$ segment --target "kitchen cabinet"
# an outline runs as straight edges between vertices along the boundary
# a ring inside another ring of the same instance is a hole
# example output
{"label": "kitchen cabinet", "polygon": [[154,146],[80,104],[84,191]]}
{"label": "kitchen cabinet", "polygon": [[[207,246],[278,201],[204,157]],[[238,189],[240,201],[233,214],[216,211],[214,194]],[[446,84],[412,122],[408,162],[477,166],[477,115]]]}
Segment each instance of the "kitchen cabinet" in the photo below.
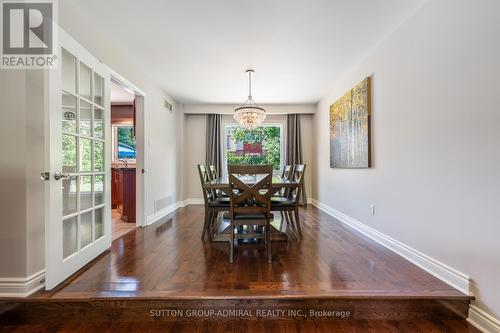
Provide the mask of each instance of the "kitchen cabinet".
{"label": "kitchen cabinet", "polygon": [[117,210],[120,215],[122,220],[131,223],[136,223],[136,168],[112,168],[112,182],[111,186],[112,200],[112,208]]}

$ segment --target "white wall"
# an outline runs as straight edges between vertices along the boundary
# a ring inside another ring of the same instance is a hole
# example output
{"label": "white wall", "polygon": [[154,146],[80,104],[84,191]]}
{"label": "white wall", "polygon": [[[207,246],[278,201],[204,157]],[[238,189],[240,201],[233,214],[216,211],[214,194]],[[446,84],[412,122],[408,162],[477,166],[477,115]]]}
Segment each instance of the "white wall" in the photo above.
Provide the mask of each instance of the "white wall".
{"label": "white wall", "polygon": [[[183,108],[185,113],[184,134],[184,150],[183,185],[184,199],[202,199],[201,187],[198,174],[196,167],[197,164],[204,164],[206,151],[205,143],[206,129],[206,112],[217,113],[224,113],[223,120],[224,123],[232,123],[234,121],[229,113],[234,113],[235,105],[231,106],[227,105],[222,106],[218,105],[184,105]],[[308,105],[290,105],[288,106],[266,106],[267,117],[265,123],[280,123],[284,125],[284,130],[286,130],[286,113],[302,113],[301,118],[302,134],[303,156],[304,161],[307,165],[305,178],[306,184],[306,192],[309,198],[312,194],[312,171],[314,162],[313,153],[313,134],[312,130],[313,124],[313,115],[304,112],[315,111],[315,107]],[[275,113],[267,111],[273,109]],[[278,109],[280,114],[277,113]]]}
{"label": "white wall", "polygon": [[[356,68],[339,79],[329,95],[320,100],[314,121],[316,166],[315,171],[314,198],[470,276],[473,280],[473,292],[478,299],[476,303],[478,307],[500,317],[500,225],[499,221],[500,183],[500,83],[500,42],[500,2],[492,0],[471,1],[442,0],[426,2],[419,11],[386,40]],[[363,170],[329,169],[329,106],[353,86],[368,75],[373,75],[373,168]],[[369,204],[376,205],[376,216],[369,216]]]}
{"label": "white wall", "polygon": [[0,70],[0,138],[2,155],[0,166],[0,210],[2,214],[0,221],[0,278],[16,278],[29,276],[43,269],[44,252],[39,249],[44,247],[43,223],[44,207],[44,183],[39,179],[44,167],[44,148],[43,125],[44,120],[43,103],[44,98],[43,75],[42,71],[36,70]]}
{"label": "white wall", "polygon": [[20,149],[26,149],[26,130],[25,71],[17,70],[0,70],[0,138],[2,153],[0,164],[0,180],[2,185],[0,189],[0,204],[2,215],[0,222],[2,232],[0,234],[0,277],[13,277],[26,276],[26,199],[26,155],[18,153]]}
{"label": "white wall", "polygon": [[201,200],[203,199],[200,181],[197,169],[197,164],[204,164],[206,155],[205,139],[206,137],[206,115],[190,115],[185,115],[184,140],[184,165],[183,169],[184,173],[183,178],[183,189],[184,199],[190,199],[197,198]]}

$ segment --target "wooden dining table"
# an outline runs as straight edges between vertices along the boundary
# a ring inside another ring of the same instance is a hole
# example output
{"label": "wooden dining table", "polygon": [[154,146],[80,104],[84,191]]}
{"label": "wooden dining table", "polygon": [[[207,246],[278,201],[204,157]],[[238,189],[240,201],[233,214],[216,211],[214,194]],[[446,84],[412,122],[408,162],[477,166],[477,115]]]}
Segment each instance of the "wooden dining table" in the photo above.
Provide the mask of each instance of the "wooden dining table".
{"label": "wooden dining table", "polygon": [[[218,219],[213,231],[211,239],[214,242],[228,242],[230,239],[230,231],[229,214],[224,214],[222,218]],[[273,216],[273,220],[271,223],[271,241],[285,241],[288,239],[287,232],[287,224],[283,220],[274,218],[274,213]],[[275,195],[283,189],[288,189],[292,190],[300,185],[298,182],[284,178],[276,174],[272,179],[271,188],[271,194]],[[218,190],[224,193],[229,193],[230,189],[227,175],[207,182],[202,186],[207,189]],[[250,229],[237,229],[235,236],[236,239],[263,239],[264,237],[263,233]],[[266,175],[240,175],[238,178],[248,185],[250,186],[259,182]]]}

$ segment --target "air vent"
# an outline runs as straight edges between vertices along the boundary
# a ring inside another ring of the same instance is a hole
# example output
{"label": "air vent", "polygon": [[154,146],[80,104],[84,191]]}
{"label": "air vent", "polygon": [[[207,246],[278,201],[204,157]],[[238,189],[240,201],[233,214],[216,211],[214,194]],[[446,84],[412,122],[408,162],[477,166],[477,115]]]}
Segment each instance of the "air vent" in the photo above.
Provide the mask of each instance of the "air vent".
{"label": "air vent", "polygon": [[173,196],[171,195],[168,196],[160,199],[155,200],[154,203],[154,211],[155,213],[167,207],[172,204],[173,204]]}
{"label": "air vent", "polygon": [[169,102],[165,100],[164,103],[165,108],[169,110],[169,111],[173,111],[173,105],[169,103]]}

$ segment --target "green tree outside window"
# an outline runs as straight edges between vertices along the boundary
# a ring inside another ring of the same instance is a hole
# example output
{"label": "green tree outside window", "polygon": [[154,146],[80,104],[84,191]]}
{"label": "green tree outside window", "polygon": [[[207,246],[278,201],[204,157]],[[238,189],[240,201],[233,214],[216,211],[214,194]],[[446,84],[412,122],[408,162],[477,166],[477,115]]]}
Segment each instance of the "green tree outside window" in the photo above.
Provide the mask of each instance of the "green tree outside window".
{"label": "green tree outside window", "polygon": [[[248,130],[237,126],[228,126],[226,129],[226,133],[227,137],[232,144],[232,148],[228,147],[227,154],[227,165],[240,164],[249,164],[253,165],[264,164],[272,164],[275,170],[280,170],[281,142],[281,128],[278,126],[262,126],[252,130]],[[261,153],[249,152],[244,149],[246,143],[254,146],[260,146]],[[233,149],[236,144],[240,149]]]}

